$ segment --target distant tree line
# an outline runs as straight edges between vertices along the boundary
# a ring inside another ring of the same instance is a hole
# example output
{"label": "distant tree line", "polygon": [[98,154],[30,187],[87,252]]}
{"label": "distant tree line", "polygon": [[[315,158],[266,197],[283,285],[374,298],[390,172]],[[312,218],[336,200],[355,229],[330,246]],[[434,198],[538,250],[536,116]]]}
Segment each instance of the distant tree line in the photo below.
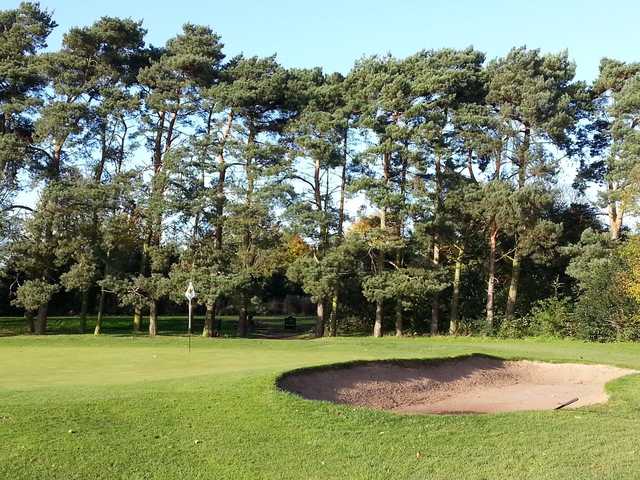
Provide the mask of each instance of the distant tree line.
{"label": "distant tree line", "polygon": [[[2,288],[13,305],[23,309],[29,330],[45,334],[50,301],[63,292],[74,292],[83,323],[92,305],[97,311],[96,334],[100,333],[107,298],[130,310],[133,330],[141,330],[145,318],[150,336],[158,332],[158,305],[182,301],[186,284],[192,279],[205,315],[204,336],[215,336],[216,318],[223,307],[238,313],[238,336],[248,335],[251,317],[269,297],[275,278],[309,295],[317,307],[316,336],[335,335],[356,321],[379,337],[385,332],[484,333],[515,336],[541,334],[597,339],[635,338],[639,335],[640,247],[624,224],[637,211],[640,180],[640,64],[602,59],[599,76],[591,85],[575,80],[575,66],[566,53],[548,54],[522,46],[493,61],[474,48],[423,50],[407,57],[373,56],[359,59],[348,74],[326,73],[319,69],[284,68],[275,57],[225,56],[221,38],[210,27],[188,24],[161,48],[147,44],[141,21],[107,17],[65,33],[60,50],[46,51],[48,36],[56,26],[51,14],[36,3],[23,3],[15,9],[0,11],[0,262]],[[32,191],[33,204],[15,202],[23,192]],[[575,179],[570,178],[565,164],[577,167]]]}

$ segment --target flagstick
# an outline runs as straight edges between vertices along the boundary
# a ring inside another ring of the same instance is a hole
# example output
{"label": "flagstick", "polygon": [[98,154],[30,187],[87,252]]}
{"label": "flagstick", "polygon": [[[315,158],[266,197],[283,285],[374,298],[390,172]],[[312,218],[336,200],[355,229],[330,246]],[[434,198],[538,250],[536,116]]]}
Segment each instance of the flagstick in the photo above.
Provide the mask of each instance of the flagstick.
{"label": "flagstick", "polygon": [[189,353],[191,350],[191,340],[192,318],[192,302],[193,298],[196,298],[196,294],[191,281],[190,280],[185,295],[188,300],[188,309],[189,307],[188,316],[188,347]]}
{"label": "flagstick", "polygon": [[189,301],[189,311],[188,330],[188,338],[189,336],[188,345],[188,350],[190,353],[191,349],[191,333],[192,313],[192,303],[190,298]]}

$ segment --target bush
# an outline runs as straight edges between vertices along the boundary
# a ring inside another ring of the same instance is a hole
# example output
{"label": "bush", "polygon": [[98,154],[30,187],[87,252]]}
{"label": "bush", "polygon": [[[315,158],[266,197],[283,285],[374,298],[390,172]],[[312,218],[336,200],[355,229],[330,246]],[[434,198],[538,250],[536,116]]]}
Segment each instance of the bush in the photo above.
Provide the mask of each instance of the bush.
{"label": "bush", "polygon": [[521,338],[529,336],[539,336],[562,337],[570,336],[574,335],[575,329],[575,323],[572,309],[570,299],[563,297],[551,297],[536,302],[530,312],[526,316],[509,320],[504,318],[501,322],[497,332],[498,336],[504,338]]}
{"label": "bush", "polygon": [[613,251],[607,258],[590,262],[588,272],[581,279],[580,285],[581,289],[575,311],[576,336],[586,340],[609,341],[638,338],[639,334],[638,317],[638,304],[629,293],[626,279],[629,273],[629,266],[624,254],[624,247]]}
{"label": "bush", "polygon": [[[495,333],[487,324],[485,317],[479,317],[477,318],[462,318],[459,322],[459,327],[456,335],[470,335],[491,336]],[[495,317],[496,322],[499,322],[499,317]]]}
{"label": "bush", "polygon": [[338,319],[338,329],[341,335],[351,335],[370,334],[370,331],[372,323],[371,319],[364,316],[352,315],[348,315]]}
{"label": "bush", "polygon": [[576,336],[581,339],[595,341],[635,340],[640,339],[640,321],[638,315],[633,312],[633,305],[629,305],[628,300],[605,289],[598,294],[594,292],[586,292],[581,295],[575,309],[575,316]]}
{"label": "bush", "polygon": [[575,308],[574,321],[574,336],[585,340],[606,341],[635,339],[640,338],[639,302],[634,297],[634,289],[637,284],[636,273],[640,271],[634,268],[640,258],[640,244],[632,240],[625,244],[611,241],[605,234],[597,234],[588,230],[583,233],[579,244],[572,247],[574,256],[567,270],[569,274],[578,280],[579,293]]}
{"label": "bush", "polygon": [[509,319],[502,318],[497,331],[497,336],[503,338],[521,338],[533,335],[529,316]]}
{"label": "bush", "polygon": [[538,301],[527,316],[530,334],[555,337],[566,337],[575,335],[575,318],[570,298],[556,296]]}

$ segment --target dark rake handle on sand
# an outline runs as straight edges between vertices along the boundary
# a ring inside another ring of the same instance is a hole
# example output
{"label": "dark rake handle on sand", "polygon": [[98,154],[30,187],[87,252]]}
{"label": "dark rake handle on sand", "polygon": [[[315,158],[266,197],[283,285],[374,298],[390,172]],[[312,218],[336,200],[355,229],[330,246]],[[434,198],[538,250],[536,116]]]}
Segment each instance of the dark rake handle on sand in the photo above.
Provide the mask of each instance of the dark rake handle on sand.
{"label": "dark rake handle on sand", "polygon": [[554,410],[559,410],[578,401],[580,399],[576,397],[555,407]]}

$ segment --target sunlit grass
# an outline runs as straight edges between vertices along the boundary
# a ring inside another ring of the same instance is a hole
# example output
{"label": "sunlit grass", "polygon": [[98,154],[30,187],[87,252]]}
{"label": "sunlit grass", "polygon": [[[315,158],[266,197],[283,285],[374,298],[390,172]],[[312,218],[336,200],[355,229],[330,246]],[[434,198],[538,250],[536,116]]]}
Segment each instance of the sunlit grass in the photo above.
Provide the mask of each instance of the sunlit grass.
{"label": "sunlit grass", "polygon": [[46,337],[14,336],[0,339],[0,479],[117,479],[263,478],[268,479],[454,479],[634,479],[640,471],[638,436],[640,429],[640,376],[626,377],[608,384],[612,398],[608,404],[576,410],[471,416],[404,416],[304,400],[275,390],[274,379],[284,371],[305,366],[358,359],[443,357],[479,352],[505,357],[604,363],[640,369],[640,344],[591,344],[569,341],[509,341],[468,338],[346,338],[310,340],[209,339],[194,337],[190,353],[185,337],[163,336],[154,339],[127,336],[55,335]]}

